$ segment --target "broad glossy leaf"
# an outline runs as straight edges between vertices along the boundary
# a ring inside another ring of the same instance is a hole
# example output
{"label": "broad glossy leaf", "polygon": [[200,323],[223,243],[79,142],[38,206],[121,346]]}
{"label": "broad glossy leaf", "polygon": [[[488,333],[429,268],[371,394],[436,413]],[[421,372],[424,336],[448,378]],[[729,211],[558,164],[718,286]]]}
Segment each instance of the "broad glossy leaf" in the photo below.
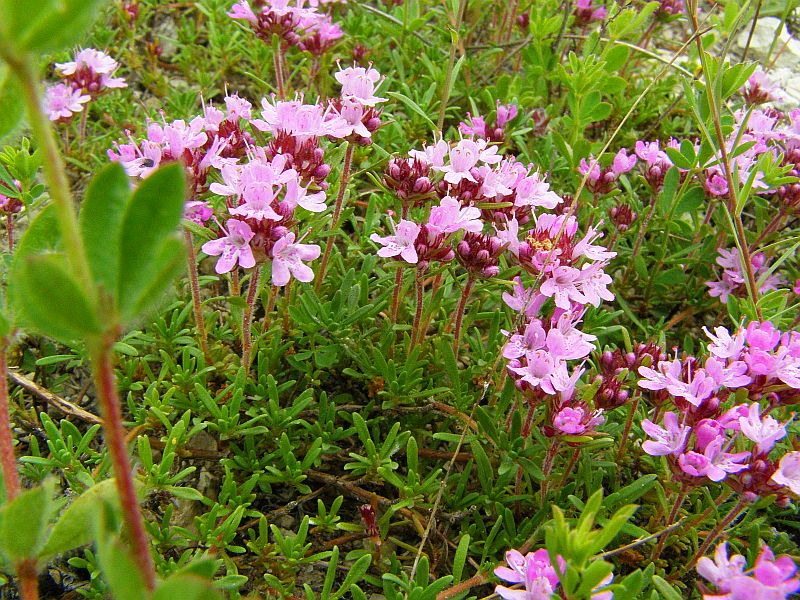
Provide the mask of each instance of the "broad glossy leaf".
{"label": "broad glossy leaf", "polygon": [[43,334],[62,341],[72,341],[101,333],[102,328],[91,302],[67,268],[65,258],[62,254],[51,253],[47,254],[24,256],[17,261],[13,273],[15,293],[12,298],[15,310],[23,324],[29,326]]}
{"label": "broad glossy leaf", "polygon": [[80,225],[87,256],[95,283],[101,286],[110,293],[115,293],[117,289],[120,258],[120,230],[131,195],[129,179],[122,166],[115,162],[102,169],[91,181],[84,198],[80,214]]}
{"label": "broad glossy leaf", "polygon": [[164,250],[165,241],[180,227],[185,198],[185,179],[182,166],[176,163],[161,168],[142,182],[134,193],[123,218],[120,234],[119,261],[119,276],[117,300],[123,319],[134,315],[137,307],[142,304],[142,294],[154,286],[165,283],[156,279],[165,277],[166,263],[175,259],[174,245]]}

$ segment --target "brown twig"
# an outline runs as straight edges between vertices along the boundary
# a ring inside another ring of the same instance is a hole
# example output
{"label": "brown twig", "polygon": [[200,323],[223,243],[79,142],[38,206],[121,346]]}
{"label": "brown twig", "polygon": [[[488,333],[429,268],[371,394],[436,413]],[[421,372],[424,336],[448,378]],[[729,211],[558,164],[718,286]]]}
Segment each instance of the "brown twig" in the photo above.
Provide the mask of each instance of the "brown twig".
{"label": "brown twig", "polygon": [[65,414],[91,424],[102,424],[103,422],[100,417],[89,412],[70,402],[15,371],[8,371],[8,378],[15,384]]}

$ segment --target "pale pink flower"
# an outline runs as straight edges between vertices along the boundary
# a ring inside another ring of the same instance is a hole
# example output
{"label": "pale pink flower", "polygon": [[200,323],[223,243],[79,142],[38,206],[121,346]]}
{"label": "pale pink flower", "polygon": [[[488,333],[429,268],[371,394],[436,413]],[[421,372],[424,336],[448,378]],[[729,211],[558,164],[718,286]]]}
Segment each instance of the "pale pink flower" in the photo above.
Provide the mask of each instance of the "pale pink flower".
{"label": "pale pink flower", "polygon": [[795,452],[786,453],[781,459],[779,463],[778,470],[772,475],[771,480],[780,485],[787,487],[795,495],[800,496],[800,452]]}
{"label": "pale pink flower", "polygon": [[774,446],[776,442],[786,436],[786,427],[769,415],[764,416],[760,416],[760,407],[758,403],[751,403],[747,418],[741,417],[739,421],[741,431],[747,438],[756,443],[754,455],[767,455]]}
{"label": "pale pink flower", "polygon": [[60,83],[47,88],[44,101],[45,105],[45,109],[51,121],[58,121],[64,119],[69,119],[75,114],[84,110],[84,105],[90,101],[91,97],[85,94],[79,89],[75,89],[63,83]]}
{"label": "pale pink flower", "polygon": [[272,283],[277,286],[284,286],[290,281],[290,275],[294,277],[299,281],[307,283],[313,280],[314,276],[313,270],[302,262],[317,259],[321,252],[319,245],[295,243],[295,236],[294,232],[289,232],[274,244],[272,251]]}
{"label": "pale pink flower", "polygon": [[648,436],[654,439],[645,441],[642,445],[643,450],[647,453],[653,456],[678,455],[682,453],[685,447],[687,438],[691,430],[691,427],[680,425],[676,414],[672,412],[667,412],[664,416],[663,422],[666,427],[663,428],[646,419],[642,421],[642,428]]}
{"label": "pale pink flower", "polygon": [[386,101],[388,99],[375,96],[375,89],[383,80],[379,72],[374,68],[354,67],[348,67],[337,72],[335,75],[336,80],[341,84],[342,88],[341,94],[344,99],[351,99],[356,101],[363,106],[371,107]]}
{"label": "pale pink flower", "polygon": [[384,246],[378,250],[377,255],[383,257],[390,257],[399,256],[408,263],[415,264],[419,261],[418,256],[415,246],[415,242],[421,230],[421,226],[413,222],[406,220],[401,220],[396,228],[395,235],[383,237],[375,233],[370,236],[371,240]]}
{"label": "pale pink flower", "polygon": [[206,242],[200,250],[211,256],[219,256],[215,269],[217,273],[225,273],[231,271],[237,263],[243,268],[252,268],[256,263],[249,243],[255,234],[246,222],[233,219],[229,219],[226,224],[228,228],[227,236]]}

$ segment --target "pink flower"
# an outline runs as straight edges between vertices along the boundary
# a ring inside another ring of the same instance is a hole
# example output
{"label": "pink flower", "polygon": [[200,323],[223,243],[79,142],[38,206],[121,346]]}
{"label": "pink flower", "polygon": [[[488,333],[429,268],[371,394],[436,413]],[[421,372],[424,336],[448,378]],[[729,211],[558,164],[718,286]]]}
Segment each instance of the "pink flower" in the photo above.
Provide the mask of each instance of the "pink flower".
{"label": "pink flower", "polygon": [[[540,549],[524,556],[516,550],[511,550],[506,553],[506,561],[510,567],[498,566],[494,571],[496,576],[512,584],[524,583],[525,589],[514,590],[498,585],[494,592],[506,600],[549,600],[559,581],[559,575],[551,564],[547,550]],[[559,556],[558,563],[559,571],[563,572],[566,566],[564,561]]]}
{"label": "pink flower", "polygon": [[427,225],[433,236],[442,233],[448,234],[462,230],[466,232],[481,233],[483,226],[480,209],[471,206],[465,207],[456,199],[446,195],[440,202],[439,206],[432,207]]}
{"label": "pink flower", "polygon": [[74,89],[67,85],[61,83],[48,87],[45,93],[45,109],[51,121],[58,121],[64,119],[69,119],[75,114],[84,110],[84,105],[91,100],[90,96],[85,94],[79,89]]}
{"label": "pink flower", "polygon": [[778,470],[772,475],[771,480],[778,484],[789,488],[795,495],[800,496],[800,452],[789,452],[782,457],[779,463]]}
{"label": "pink flower", "polygon": [[396,229],[395,235],[383,237],[375,233],[370,236],[371,240],[384,246],[378,250],[377,254],[382,257],[392,257],[400,255],[402,259],[409,263],[414,264],[418,263],[418,255],[414,245],[422,226],[407,220],[401,220]]}
{"label": "pink flower", "polygon": [[723,452],[722,447],[727,441],[722,435],[709,442],[702,454],[692,451],[681,455],[678,462],[684,472],[695,477],[706,476],[712,481],[717,482],[723,480],[728,474],[737,473],[749,467],[741,462],[750,456],[750,452],[732,453]]}
{"label": "pink flower", "polygon": [[184,207],[184,218],[185,218],[199,225],[203,225],[213,216],[213,210],[207,202],[203,201],[188,201]]}
{"label": "pink flower", "polygon": [[547,298],[532,289],[526,289],[522,283],[521,279],[518,275],[514,280],[513,295],[506,292],[502,294],[503,301],[513,310],[519,312],[523,312],[528,319],[532,318],[536,315]]}
{"label": "pink flower", "polygon": [[713,342],[708,345],[709,352],[722,359],[738,359],[741,355],[745,342],[744,331],[739,331],[732,337],[725,327],[717,327],[714,329],[715,335],[712,335],[706,327],[702,328],[708,338]]}
{"label": "pink flower", "polygon": [[481,115],[472,115],[468,112],[467,114],[468,122],[460,122],[459,127],[459,131],[464,135],[486,138],[488,137],[487,125],[484,119]]}
{"label": "pink flower", "polygon": [[249,243],[255,234],[246,222],[235,219],[229,219],[226,224],[228,228],[227,236],[206,242],[200,250],[211,256],[220,256],[215,268],[216,272],[221,274],[231,271],[237,263],[243,268],[252,268],[256,263]]}
{"label": "pink flower", "polygon": [[747,343],[750,348],[769,352],[773,351],[780,341],[781,337],[781,331],[774,328],[771,322],[767,321],[761,323],[754,321],[749,324],[746,331],[746,337]]}
{"label": "pink flower", "polygon": [[502,105],[498,99],[496,102],[496,117],[495,124],[497,128],[504,128],[506,124],[517,116],[518,112],[518,107],[514,104]]}
{"label": "pink flower", "polygon": [[626,149],[622,148],[615,156],[612,163],[612,172],[617,176],[631,171],[635,165],[638,157],[634,154],[629,156]]}
{"label": "pink flower", "polygon": [[480,158],[480,151],[478,145],[472,140],[468,139],[464,139],[449,151],[450,165],[439,167],[434,166],[435,170],[443,172],[445,181],[454,185],[458,184],[464,179],[472,182],[476,181],[471,173],[471,169],[476,166]]}
{"label": "pink flower", "polygon": [[553,209],[561,202],[561,198],[554,192],[550,190],[550,186],[537,171],[531,175],[524,178],[516,184],[515,190],[515,198],[514,202],[515,206],[524,206],[541,207],[549,209]]}
{"label": "pink flower", "polygon": [[355,100],[360,104],[364,106],[371,107],[383,102],[386,102],[386,98],[378,97],[374,95],[375,89],[383,79],[378,71],[374,68],[350,67],[339,71],[335,75],[336,80],[341,84],[342,88],[341,94],[343,98]]}
{"label": "pink flower", "polygon": [[313,270],[302,262],[317,259],[321,252],[320,247],[312,244],[295,243],[295,236],[294,232],[289,232],[274,244],[272,252],[272,283],[277,286],[284,286],[290,281],[290,275],[295,277],[299,281],[307,283],[313,280],[314,276]]}
{"label": "pink flower", "polygon": [[722,542],[716,548],[713,560],[707,557],[700,558],[696,567],[698,574],[710,582],[724,592],[729,591],[726,586],[734,578],[744,574],[746,563],[745,557],[736,554],[728,559],[727,542]]}
{"label": "pink flower", "polygon": [[740,417],[739,422],[741,431],[747,438],[756,443],[754,455],[767,455],[774,446],[776,442],[786,436],[786,426],[781,424],[771,416],[767,415],[762,418],[760,415],[760,407],[758,403],[751,403],[747,418]]}
{"label": "pink flower", "polygon": [[558,266],[553,271],[552,276],[544,281],[540,288],[540,292],[547,297],[553,297],[555,302],[556,306],[564,310],[569,310],[571,306],[570,302],[575,302],[579,304],[587,304],[588,300],[578,287],[578,283],[581,279],[582,271],[568,266]]}
{"label": "pink flower", "polygon": [[56,72],[69,81],[75,87],[91,95],[98,94],[106,89],[123,88],[128,86],[123,78],[112,76],[119,66],[118,62],[103,52],[92,48],[88,48],[79,51],[75,56],[74,62],[56,63]]}
{"label": "pink flower", "polygon": [[642,421],[642,427],[646,434],[654,439],[645,441],[642,445],[643,450],[647,453],[653,456],[678,455],[684,451],[687,437],[692,429],[687,426],[679,425],[677,415],[672,412],[667,412],[664,416],[664,421],[665,428],[660,427],[652,422],[646,419]]}
{"label": "pink flower", "polygon": [[661,361],[657,363],[657,371],[649,367],[641,366],[638,369],[638,373],[644,378],[638,381],[638,386],[653,391],[665,389],[676,380],[680,380],[682,369],[682,364],[680,360],[676,359],[672,361]]}

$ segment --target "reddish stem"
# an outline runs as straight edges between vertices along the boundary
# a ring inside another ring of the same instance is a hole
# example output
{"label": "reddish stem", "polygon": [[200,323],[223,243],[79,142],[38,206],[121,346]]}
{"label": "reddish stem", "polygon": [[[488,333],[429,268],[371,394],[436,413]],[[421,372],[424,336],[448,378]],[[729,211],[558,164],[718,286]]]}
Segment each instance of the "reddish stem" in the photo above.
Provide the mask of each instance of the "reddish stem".
{"label": "reddish stem", "polygon": [[633,418],[636,412],[640,398],[638,394],[631,405],[622,436],[620,448],[617,457],[617,464],[620,465],[625,453],[628,438],[632,424]]}
{"label": "reddish stem", "polygon": [[190,277],[193,306],[193,311],[197,330],[200,337],[201,348],[207,363],[210,364],[213,362],[210,356],[206,331],[200,295],[200,291],[196,257],[192,235],[188,229],[184,229],[184,237],[187,249],[187,263]]}
{"label": "reddish stem", "polygon": [[724,529],[748,506],[748,502],[743,496],[726,516],[717,525],[706,538],[704,542],[686,565],[681,570],[679,575],[693,568],[699,559],[704,556],[708,549],[719,536]]}
{"label": "reddish stem", "polygon": [[38,600],[39,596],[37,567],[35,557],[18,561],[15,566],[18,582],[20,594],[22,600]]}
{"label": "reddish stem", "polygon": [[276,50],[273,54],[273,61],[275,70],[279,99],[284,101],[286,96],[285,91],[284,77],[283,70],[282,49],[279,43]]}
{"label": "reddish stem", "polygon": [[243,315],[242,332],[242,364],[245,368],[245,372],[249,373],[252,348],[252,339],[251,335],[252,323],[252,319],[256,294],[259,282],[260,268],[258,266],[253,270],[249,284],[245,310]]}
{"label": "reddish stem", "polygon": [[4,337],[0,342],[0,457],[2,461],[2,469],[6,495],[6,502],[12,502],[19,494],[20,488],[13,442],[13,436],[10,417],[6,357],[7,341]]}
{"label": "reddish stem", "polygon": [[126,446],[126,440],[119,397],[117,392],[112,360],[113,356],[112,350],[113,338],[108,337],[91,347],[93,376],[104,420],[105,436],[114,473],[116,486],[119,494],[125,523],[130,533],[134,558],[143,576],[145,586],[148,591],[154,590],[156,579],[154,566],[149,549],[147,536],[134,485],[131,467]]}
{"label": "reddish stem", "polygon": [[345,192],[349,178],[354,147],[353,143],[348,143],[338,192],[336,200],[328,239],[315,286],[315,292],[319,291],[321,285],[325,275],[329,258],[331,253],[334,241],[333,232],[338,224],[343,202]]}
{"label": "reddish stem", "polygon": [[[675,499],[671,510],[664,527],[666,531],[671,527],[674,522],[678,512],[687,494],[686,486],[682,486]],[[651,558],[651,562],[658,560],[662,551],[668,535],[666,532],[664,535],[660,536],[659,540]]]}
{"label": "reddish stem", "polygon": [[395,286],[393,292],[390,316],[392,323],[396,325],[397,319],[397,315],[399,308],[399,296],[403,281],[404,265],[400,265],[397,270],[395,280]]}
{"label": "reddish stem", "polygon": [[416,310],[412,330],[410,350],[413,350],[420,336],[420,325],[423,307],[424,298],[423,295],[423,274],[421,269],[417,269],[415,281],[416,295]]}
{"label": "reddish stem", "polygon": [[7,231],[8,245],[9,253],[13,252],[14,246],[14,229],[13,216],[10,212],[6,215],[7,227]]}
{"label": "reddish stem", "polygon": [[461,335],[461,328],[466,305],[474,283],[474,279],[471,274],[470,274],[464,287],[455,317],[455,325],[453,346],[453,350],[456,360],[458,359],[458,355]]}

